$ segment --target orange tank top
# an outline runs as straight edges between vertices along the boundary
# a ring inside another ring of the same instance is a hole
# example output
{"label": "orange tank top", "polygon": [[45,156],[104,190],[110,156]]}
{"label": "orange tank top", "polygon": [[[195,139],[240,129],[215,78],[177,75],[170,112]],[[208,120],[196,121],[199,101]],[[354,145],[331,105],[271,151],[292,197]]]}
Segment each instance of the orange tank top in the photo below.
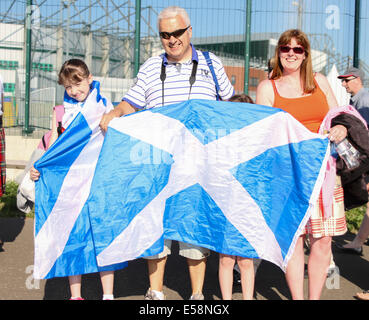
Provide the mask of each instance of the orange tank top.
{"label": "orange tank top", "polygon": [[279,108],[291,114],[295,118],[299,121],[308,129],[313,132],[317,133],[322,122],[329,109],[329,106],[325,95],[318,85],[316,81],[314,80],[316,86],[316,90],[310,95],[297,98],[287,98],[280,96],[277,90],[274,80],[271,80],[273,85],[274,93],[274,102],[273,107]]}

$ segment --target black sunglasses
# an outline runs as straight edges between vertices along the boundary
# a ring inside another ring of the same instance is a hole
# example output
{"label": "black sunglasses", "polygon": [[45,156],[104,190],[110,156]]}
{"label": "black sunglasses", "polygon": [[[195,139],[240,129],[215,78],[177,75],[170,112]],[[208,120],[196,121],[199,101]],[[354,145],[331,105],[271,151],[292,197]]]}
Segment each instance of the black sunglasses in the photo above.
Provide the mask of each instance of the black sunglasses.
{"label": "black sunglasses", "polygon": [[305,50],[304,49],[303,47],[293,47],[293,48],[289,46],[285,45],[287,46],[280,46],[280,52],[284,53],[288,53],[292,49],[295,54],[303,54]]}
{"label": "black sunglasses", "polygon": [[189,26],[184,29],[175,30],[175,31],[170,33],[168,32],[159,32],[160,37],[167,40],[171,38],[172,36],[176,38],[178,38],[184,34],[184,32],[191,26]]}
{"label": "black sunglasses", "polygon": [[346,82],[347,83],[351,81],[352,80],[356,79],[358,77],[354,77],[350,79],[345,78],[341,79],[341,82]]}

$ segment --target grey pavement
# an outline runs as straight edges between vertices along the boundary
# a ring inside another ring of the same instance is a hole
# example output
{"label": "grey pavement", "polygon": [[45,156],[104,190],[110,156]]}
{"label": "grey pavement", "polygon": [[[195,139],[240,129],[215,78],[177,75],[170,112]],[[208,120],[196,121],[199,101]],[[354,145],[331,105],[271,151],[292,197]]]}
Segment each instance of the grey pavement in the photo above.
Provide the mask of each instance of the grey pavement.
{"label": "grey pavement", "polygon": [[[68,282],[66,278],[58,278],[36,281],[32,278],[33,262],[33,218],[0,218],[0,235],[5,242],[0,250],[0,300],[65,300],[69,298]],[[364,245],[364,256],[345,254],[338,252],[333,248],[334,259],[337,266],[336,272],[332,277],[328,278],[322,294],[321,300],[354,300],[355,293],[369,288],[369,246]],[[148,285],[148,279],[146,263],[142,258],[128,263],[128,267],[116,272],[114,293],[116,300],[142,300]],[[256,273],[255,286],[255,300],[290,300],[289,291],[285,281],[284,274],[278,267],[266,261],[262,261]],[[175,246],[172,254],[168,259],[166,271],[164,291],[168,300],[187,300],[190,295],[190,285],[186,261],[176,253],[177,247]],[[213,251],[208,261],[204,289],[205,300],[220,300],[221,296],[218,281],[218,254]],[[89,300],[100,300],[102,293],[98,274],[83,275],[82,282],[82,295]],[[334,238],[334,242],[344,243],[352,239],[354,235],[349,233],[343,236]],[[240,285],[235,285],[233,299],[242,300]],[[307,279],[305,283],[307,289]]]}

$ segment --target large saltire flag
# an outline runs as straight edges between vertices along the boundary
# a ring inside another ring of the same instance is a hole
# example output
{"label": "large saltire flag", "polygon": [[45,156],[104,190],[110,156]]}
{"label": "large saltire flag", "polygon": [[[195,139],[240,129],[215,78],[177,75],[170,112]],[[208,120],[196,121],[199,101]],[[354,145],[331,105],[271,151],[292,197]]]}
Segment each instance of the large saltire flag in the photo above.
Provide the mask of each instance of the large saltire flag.
{"label": "large saltire flag", "polygon": [[85,204],[90,192],[90,188],[99,154],[103,143],[104,137],[99,127],[99,123],[103,114],[112,108],[111,103],[100,94],[100,82],[93,81],[91,91],[83,106],[79,106],[77,101],[65,94],[64,101],[66,112],[73,113],[73,110],[80,110],[66,130],[49,149],[40,160],[35,163],[35,167],[40,173],[40,178],[36,183],[35,214],[35,230],[34,278],[39,279],[83,274],[107,270],[113,270],[125,267],[126,263],[119,264],[102,268],[97,265],[94,243],[88,210]]}
{"label": "large saltire flag", "polygon": [[268,260],[276,264],[284,271],[291,256],[297,239],[301,234],[316,202],[322,185],[329,151],[327,138],[311,132],[291,116],[282,110],[253,104],[198,100],[191,100],[178,104],[144,111],[112,120],[109,126],[95,171],[87,204],[90,216],[98,264],[104,266],[158,253],[163,249],[164,239],[173,239],[202,246],[221,253]]}

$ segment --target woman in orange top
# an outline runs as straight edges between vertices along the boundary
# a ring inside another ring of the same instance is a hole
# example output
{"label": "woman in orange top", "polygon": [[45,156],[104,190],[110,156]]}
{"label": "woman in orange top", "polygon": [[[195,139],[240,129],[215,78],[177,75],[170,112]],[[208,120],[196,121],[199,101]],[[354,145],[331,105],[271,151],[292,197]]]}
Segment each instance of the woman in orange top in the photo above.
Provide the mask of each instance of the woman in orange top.
{"label": "woman in orange top", "polygon": [[[319,73],[313,73],[312,67],[310,43],[306,35],[300,30],[292,29],[286,31],[280,36],[274,57],[276,62],[269,79],[262,81],[257,88],[256,103],[280,108],[288,112],[313,132],[317,132],[322,121],[329,109],[337,106],[337,102],[325,76]],[[309,285],[309,299],[319,299],[324,285],[331,255],[331,238],[336,232],[326,225],[330,222],[330,218],[318,217],[314,222],[314,229],[316,221],[320,224],[316,232],[307,227],[307,232],[310,237],[311,249],[308,263]],[[294,253],[287,267],[286,278],[293,299],[303,299],[304,265],[303,237],[300,237],[296,245]],[[341,124],[331,128],[328,136],[330,140],[338,143],[346,137],[348,131]],[[318,215],[322,213],[318,210]]]}

